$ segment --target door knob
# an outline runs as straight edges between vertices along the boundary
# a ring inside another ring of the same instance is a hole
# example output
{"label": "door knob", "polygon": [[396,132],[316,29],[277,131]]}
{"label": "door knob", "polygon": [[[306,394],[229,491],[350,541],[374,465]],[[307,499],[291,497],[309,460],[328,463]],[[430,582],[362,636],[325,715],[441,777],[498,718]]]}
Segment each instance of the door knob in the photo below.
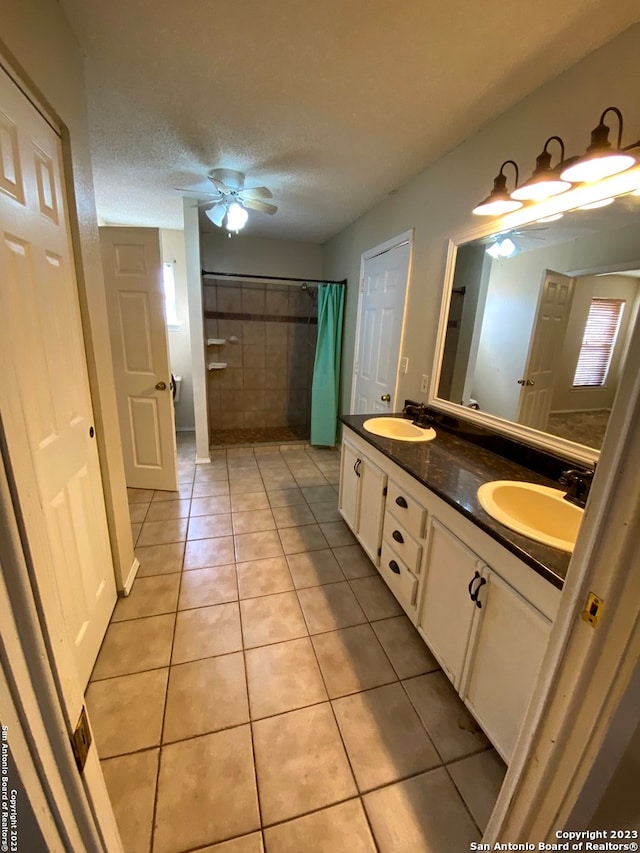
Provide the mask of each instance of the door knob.
{"label": "door knob", "polygon": [[155,385],[155,389],[158,390],[166,390],[167,386],[165,382],[164,381],[160,381]]}
{"label": "door knob", "polygon": [[389,393],[382,395],[380,399],[384,402],[389,402],[391,398]]}
{"label": "door knob", "polygon": [[535,385],[535,381],[527,379],[519,379],[516,383],[522,386],[533,386]]}

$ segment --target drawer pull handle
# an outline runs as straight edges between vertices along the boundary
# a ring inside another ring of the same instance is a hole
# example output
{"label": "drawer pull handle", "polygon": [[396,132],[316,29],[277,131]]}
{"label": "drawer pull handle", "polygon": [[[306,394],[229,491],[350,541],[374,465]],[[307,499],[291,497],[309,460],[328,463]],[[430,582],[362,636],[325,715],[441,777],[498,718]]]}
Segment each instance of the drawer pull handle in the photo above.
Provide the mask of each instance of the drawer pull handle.
{"label": "drawer pull handle", "polygon": [[359,469],[362,462],[362,460],[358,458],[354,464],[353,469],[356,475],[356,476],[361,477]]}
{"label": "drawer pull handle", "polygon": [[408,504],[406,500],[403,496],[399,496],[397,497],[396,497],[395,501],[397,505],[403,508],[408,508]]}
{"label": "drawer pull handle", "polygon": [[468,590],[470,597],[473,602],[476,602],[477,590],[475,592],[471,589],[476,581],[481,578],[480,572],[476,570],[474,575],[468,586]]}
{"label": "drawer pull handle", "polygon": [[399,530],[394,530],[392,534],[392,538],[397,542],[401,544],[404,544],[404,539],[402,535]]}
{"label": "drawer pull handle", "polygon": [[482,608],[482,603],[479,599],[478,595],[481,587],[487,583],[486,578],[481,578],[475,591],[475,603],[478,608]]}
{"label": "drawer pull handle", "polygon": [[389,567],[394,573],[399,574],[400,574],[400,569],[396,561],[392,559],[389,563]]}

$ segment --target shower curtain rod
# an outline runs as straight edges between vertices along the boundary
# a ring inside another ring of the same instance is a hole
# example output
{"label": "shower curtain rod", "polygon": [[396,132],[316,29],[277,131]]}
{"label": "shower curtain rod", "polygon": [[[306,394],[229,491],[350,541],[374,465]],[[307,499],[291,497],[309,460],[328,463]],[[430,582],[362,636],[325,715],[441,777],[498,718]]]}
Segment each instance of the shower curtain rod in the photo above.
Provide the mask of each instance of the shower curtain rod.
{"label": "shower curtain rod", "polygon": [[332,280],[324,279],[320,280],[308,278],[301,278],[276,276],[245,274],[201,270],[201,276],[232,277],[247,279],[256,279],[265,280],[323,284],[335,284],[347,286],[347,279],[339,280]]}

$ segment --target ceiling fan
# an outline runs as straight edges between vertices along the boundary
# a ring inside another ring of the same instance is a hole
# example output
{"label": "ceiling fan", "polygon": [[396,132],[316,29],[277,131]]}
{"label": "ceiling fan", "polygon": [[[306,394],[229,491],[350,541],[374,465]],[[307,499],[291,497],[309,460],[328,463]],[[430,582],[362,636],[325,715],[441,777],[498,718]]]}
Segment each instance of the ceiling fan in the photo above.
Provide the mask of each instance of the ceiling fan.
{"label": "ceiling fan", "polygon": [[244,187],[245,175],[238,171],[226,169],[213,169],[207,173],[207,177],[213,186],[212,191],[182,189],[183,192],[193,192],[201,196],[209,194],[212,198],[208,201],[199,203],[197,207],[203,209],[208,218],[218,227],[222,227],[226,219],[226,228],[230,231],[237,231],[244,226],[248,218],[247,209],[262,212],[272,215],[276,213],[277,206],[266,201],[274,196],[267,187]]}

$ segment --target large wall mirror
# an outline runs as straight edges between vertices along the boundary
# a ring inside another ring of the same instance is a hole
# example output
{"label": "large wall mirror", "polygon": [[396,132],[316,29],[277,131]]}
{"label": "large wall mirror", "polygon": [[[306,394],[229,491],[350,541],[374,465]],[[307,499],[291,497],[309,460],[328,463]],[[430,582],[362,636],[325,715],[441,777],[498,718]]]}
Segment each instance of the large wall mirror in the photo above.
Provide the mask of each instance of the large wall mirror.
{"label": "large wall mirror", "polygon": [[542,219],[451,246],[430,404],[435,407],[485,424],[586,463],[597,459],[640,305],[640,195],[627,193],[602,206],[568,211],[551,221]]}

